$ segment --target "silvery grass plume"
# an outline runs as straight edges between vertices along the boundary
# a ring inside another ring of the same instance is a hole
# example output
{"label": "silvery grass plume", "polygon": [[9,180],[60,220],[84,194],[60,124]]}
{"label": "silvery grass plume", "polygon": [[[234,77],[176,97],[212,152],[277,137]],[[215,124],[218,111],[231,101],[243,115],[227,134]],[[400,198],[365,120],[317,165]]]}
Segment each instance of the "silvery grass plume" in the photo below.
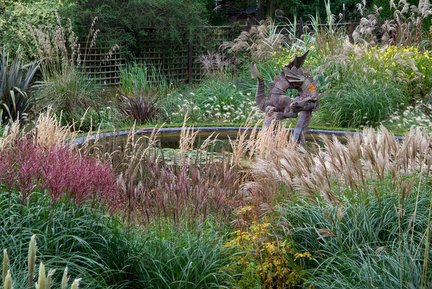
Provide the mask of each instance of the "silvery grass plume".
{"label": "silvery grass plume", "polygon": [[303,195],[313,199],[322,198],[332,204],[337,204],[344,196],[344,190],[347,188],[355,192],[367,194],[372,191],[378,199],[380,197],[375,186],[387,180],[391,181],[400,196],[405,197],[414,185],[416,176],[425,177],[429,176],[432,163],[432,137],[423,131],[418,129],[410,131],[400,143],[387,129],[382,127],[377,131],[370,129],[365,129],[361,135],[347,137],[345,145],[335,137],[331,139],[327,137],[322,137],[323,147],[314,153],[299,146],[293,146],[273,152],[274,157],[265,159],[259,157],[253,166],[253,172],[261,182],[283,184],[291,191],[300,191]]}
{"label": "silvery grass plume", "polygon": [[279,151],[288,147],[295,147],[296,145],[289,136],[290,134],[289,130],[281,125],[277,122],[273,122],[268,128],[260,130],[258,128],[261,123],[259,122],[252,126],[252,116],[249,116],[242,128],[251,127],[251,131],[243,130],[239,130],[236,140],[230,140],[230,144],[232,149],[231,161],[231,165],[235,165],[244,164],[244,160],[250,162],[256,158],[263,159],[271,158],[275,151]]}

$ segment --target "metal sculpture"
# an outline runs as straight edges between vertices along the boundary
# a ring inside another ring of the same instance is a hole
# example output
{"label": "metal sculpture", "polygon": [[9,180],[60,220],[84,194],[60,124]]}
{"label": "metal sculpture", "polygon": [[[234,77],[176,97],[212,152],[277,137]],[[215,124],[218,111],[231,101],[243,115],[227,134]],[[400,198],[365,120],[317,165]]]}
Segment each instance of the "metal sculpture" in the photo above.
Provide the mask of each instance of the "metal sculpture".
{"label": "metal sculpture", "polygon": [[[287,65],[282,68],[280,75],[276,76],[270,86],[270,92],[267,99],[264,94],[265,86],[264,80],[257,69],[256,64],[252,66],[251,71],[252,77],[257,80],[256,104],[262,111],[266,113],[264,121],[264,127],[269,127],[273,121],[280,121],[287,118],[296,118],[300,113],[300,116],[294,131],[293,137],[296,142],[301,142],[304,138],[304,133],[307,129],[311,119],[312,112],[318,108],[319,104],[319,95],[317,89],[317,84],[313,78],[305,74],[301,68],[309,52],[307,52],[301,56],[297,57]],[[288,89],[296,89],[299,93],[293,100],[285,94]]]}

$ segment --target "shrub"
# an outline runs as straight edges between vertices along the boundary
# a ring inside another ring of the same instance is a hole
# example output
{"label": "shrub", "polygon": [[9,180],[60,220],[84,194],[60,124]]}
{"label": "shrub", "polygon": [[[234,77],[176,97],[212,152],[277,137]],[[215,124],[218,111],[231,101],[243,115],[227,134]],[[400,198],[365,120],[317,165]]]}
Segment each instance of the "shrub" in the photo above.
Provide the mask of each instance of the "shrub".
{"label": "shrub", "polygon": [[[1,46],[4,46],[12,51],[17,51],[20,46],[25,59],[34,59],[36,55],[36,49],[34,45],[29,27],[54,26],[56,18],[55,14],[60,8],[69,6],[72,1],[60,1],[55,2],[48,0],[22,1],[5,0],[0,0],[0,32]],[[10,23],[14,23],[14,25],[10,25]]]}
{"label": "shrub", "polygon": [[[160,39],[165,40],[175,40],[180,41],[185,38],[189,38],[198,26],[206,23],[206,16],[205,1],[148,0],[137,0],[125,2],[100,0],[94,1],[85,0],[74,3],[70,8],[62,10],[64,14],[75,21],[74,25],[77,29],[79,37],[83,39],[92,24],[91,19],[98,16],[98,22],[95,28],[99,30],[100,39],[112,44],[118,44],[122,46],[125,53],[132,56],[135,53],[139,53],[142,41],[146,36],[146,29],[163,29],[163,33],[160,33]],[[187,23],[183,20],[188,19]]]}
{"label": "shrub", "polygon": [[259,220],[254,212],[255,208],[251,206],[246,206],[239,210],[237,223],[241,224],[239,229],[232,232],[232,237],[225,245],[226,249],[232,252],[229,265],[227,267],[228,272],[234,276],[232,283],[233,287],[238,288],[296,288],[304,282],[304,273],[302,264],[307,259],[312,259],[309,252],[300,253],[295,251],[290,238],[281,238],[276,232],[275,228],[265,220]]}

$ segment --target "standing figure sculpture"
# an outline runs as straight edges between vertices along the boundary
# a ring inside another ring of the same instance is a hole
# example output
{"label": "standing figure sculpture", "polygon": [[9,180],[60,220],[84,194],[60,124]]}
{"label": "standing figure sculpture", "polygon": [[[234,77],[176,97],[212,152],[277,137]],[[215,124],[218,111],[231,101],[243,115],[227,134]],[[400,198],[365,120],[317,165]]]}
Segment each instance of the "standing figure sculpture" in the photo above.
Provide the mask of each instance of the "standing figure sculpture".
{"label": "standing figure sculpture", "polygon": [[[307,51],[304,55],[297,57],[287,65],[282,68],[280,75],[275,77],[274,80],[270,85],[270,92],[267,99],[264,94],[265,86],[263,78],[254,64],[251,69],[252,77],[258,81],[256,97],[256,101],[257,105],[262,111],[266,113],[264,121],[264,127],[268,127],[274,121],[280,121],[287,118],[296,118],[300,113],[300,117],[295,128],[293,137],[296,142],[302,142],[304,133],[307,129],[311,119],[312,111],[317,109],[319,105],[319,96],[316,83],[312,77],[305,75],[301,68],[308,54]],[[296,89],[298,92],[297,98],[292,99],[285,94],[288,89]]]}

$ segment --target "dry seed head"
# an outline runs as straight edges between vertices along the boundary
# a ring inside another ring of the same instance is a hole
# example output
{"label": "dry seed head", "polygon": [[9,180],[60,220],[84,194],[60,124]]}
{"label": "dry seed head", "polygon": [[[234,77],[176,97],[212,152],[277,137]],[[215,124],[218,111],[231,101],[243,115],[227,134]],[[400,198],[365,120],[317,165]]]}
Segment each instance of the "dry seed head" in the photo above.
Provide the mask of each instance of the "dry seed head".
{"label": "dry seed head", "polygon": [[40,114],[36,122],[36,125],[34,129],[34,134],[35,140],[38,145],[43,148],[49,149],[62,144],[66,143],[66,141],[75,138],[77,134],[70,131],[71,126],[63,126],[60,121],[53,113],[51,108],[49,107],[45,113]]}

